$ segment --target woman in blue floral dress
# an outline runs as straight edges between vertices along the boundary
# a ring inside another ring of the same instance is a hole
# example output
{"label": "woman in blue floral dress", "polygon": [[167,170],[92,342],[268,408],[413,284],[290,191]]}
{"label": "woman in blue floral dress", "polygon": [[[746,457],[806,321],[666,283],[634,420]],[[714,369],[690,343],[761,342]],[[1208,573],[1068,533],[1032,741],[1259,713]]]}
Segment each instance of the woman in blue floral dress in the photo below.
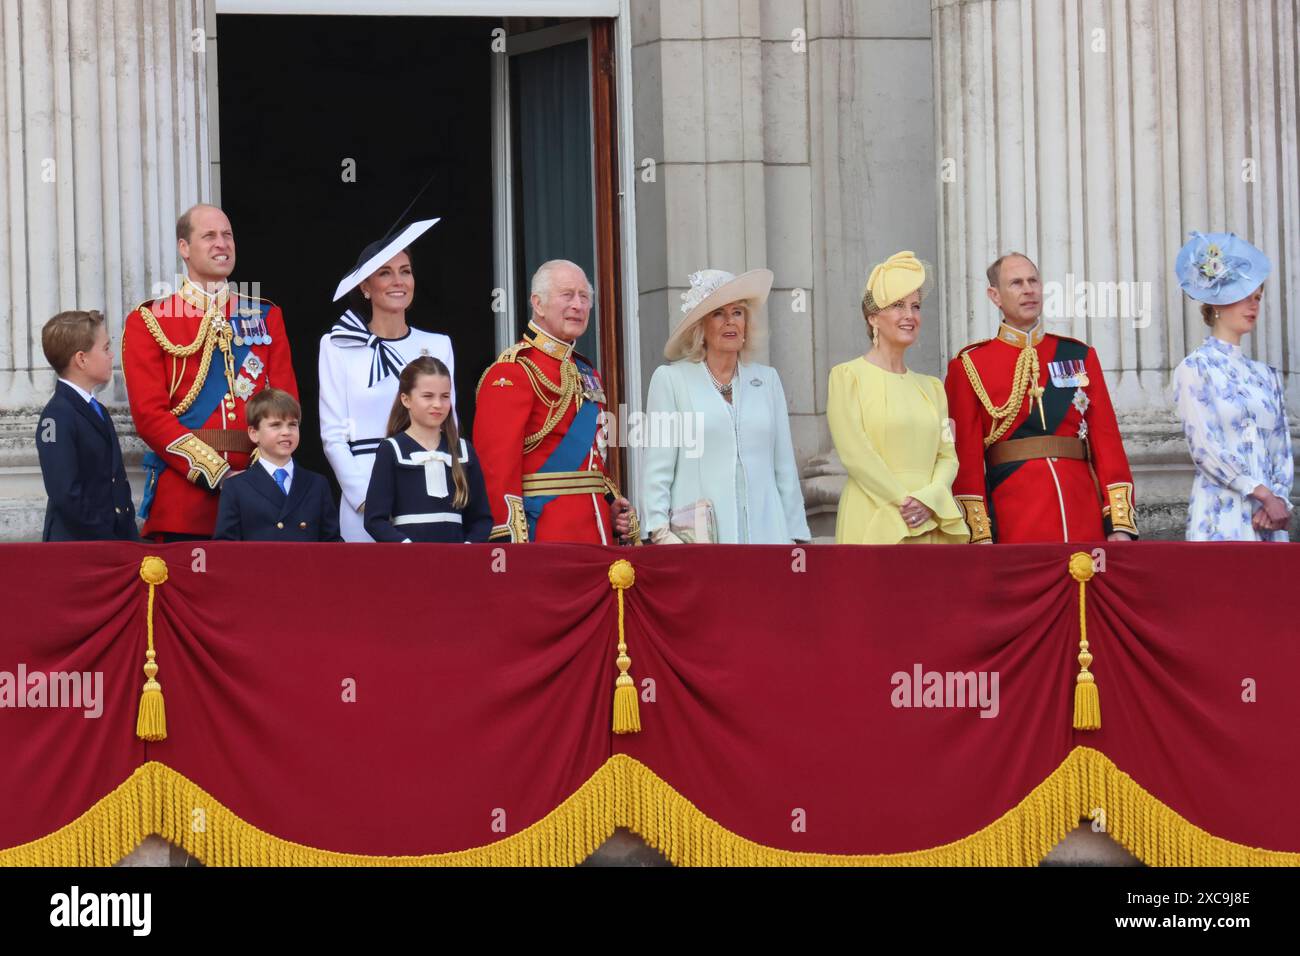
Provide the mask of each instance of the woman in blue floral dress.
{"label": "woman in blue floral dress", "polygon": [[1188,540],[1239,541],[1287,541],[1292,506],[1290,500],[1293,475],[1292,448],[1282,380],[1277,370],[1244,354],[1240,340],[1256,327],[1264,283],[1272,264],[1259,249],[1232,234],[1193,234],[1177,257],[1175,268],[1183,291],[1202,304],[1201,313],[1211,332],[1202,345],[1184,359],[1173,373],[1174,398],[1196,470],[1189,507],[1186,535]]}

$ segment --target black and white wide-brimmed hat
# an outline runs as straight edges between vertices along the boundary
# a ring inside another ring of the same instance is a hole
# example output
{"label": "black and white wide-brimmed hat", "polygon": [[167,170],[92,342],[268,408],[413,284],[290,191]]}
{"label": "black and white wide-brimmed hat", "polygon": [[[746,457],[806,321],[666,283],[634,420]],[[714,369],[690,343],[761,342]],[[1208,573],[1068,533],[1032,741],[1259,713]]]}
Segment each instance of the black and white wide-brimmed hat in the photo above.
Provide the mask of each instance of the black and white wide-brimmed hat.
{"label": "black and white wide-brimmed hat", "polygon": [[393,257],[406,248],[440,220],[440,217],[412,222],[392,239],[382,239],[370,244],[361,252],[356,268],[341,280],[332,301],[337,301],[375,272]]}

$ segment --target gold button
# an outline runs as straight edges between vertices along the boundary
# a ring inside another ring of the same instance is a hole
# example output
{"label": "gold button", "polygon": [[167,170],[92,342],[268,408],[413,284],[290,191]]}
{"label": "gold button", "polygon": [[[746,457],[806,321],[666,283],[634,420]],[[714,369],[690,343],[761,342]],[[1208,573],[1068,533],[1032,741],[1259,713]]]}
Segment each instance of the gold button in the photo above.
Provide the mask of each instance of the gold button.
{"label": "gold button", "polygon": [[236,419],[236,415],[232,412],[228,414],[228,419],[232,421]]}
{"label": "gold button", "polygon": [[276,525],[278,529],[282,529],[285,527],[284,526],[283,522],[277,522],[277,525]]}
{"label": "gold button", "polygon": [[299,528],[303,529],[307,528],[307,524],[305,521],[300,523]]}
{"label": "gold button", "polygon": [[120,507],[115,507],[115,512],[120,515],[121,511]]}

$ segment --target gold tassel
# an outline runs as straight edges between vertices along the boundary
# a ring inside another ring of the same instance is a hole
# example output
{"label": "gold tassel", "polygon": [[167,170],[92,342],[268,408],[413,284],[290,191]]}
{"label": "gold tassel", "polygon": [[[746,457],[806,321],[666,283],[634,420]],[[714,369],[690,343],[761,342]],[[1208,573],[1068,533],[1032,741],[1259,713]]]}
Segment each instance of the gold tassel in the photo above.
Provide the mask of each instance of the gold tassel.
{"label": "gold tassel", "polygon": [[1095,730],[1101,727],[1099,692],[1093,675],[1088,669],[1093,660],[1086,634],[1086,615],[1085,610],[1086,584],[1094,574],[1093,560],[1090,554],[1076,551],[1071,557],[1069,563],[1069,573],[1079,586],[1080,653],[1077,658],[1081,668],[1076,680],[1074,702],[1073,727],[1078,730]]}
{"label": "gold tassel", "polygon": [[611,564],[608,574],[611,585],[616,590],[618,605],[618,655],[616,662],[620,672],[616,682],[613,711],[613,734],[624,734],[640,732],[638,695],[633,679],[628,672],[632,661],[627,653],[624,619],[624,591],[634,585],[635,575],[633,566],[627,560],[619,559]]}
{"label": "gold tassel", "polygon": [[160,683],[156,679],[158,668],[155,658],[153,616],[155,589],[167,580],[168,572],[165,562],[158,556],[147,556],[142,561],[139,574],[149,586],[147,609],[147,640],[146,663],[142,666],[147,679],[143,687],[139,707],[136,733],[139,738],[148,741],[160,741],[166,738],[165,706]]}

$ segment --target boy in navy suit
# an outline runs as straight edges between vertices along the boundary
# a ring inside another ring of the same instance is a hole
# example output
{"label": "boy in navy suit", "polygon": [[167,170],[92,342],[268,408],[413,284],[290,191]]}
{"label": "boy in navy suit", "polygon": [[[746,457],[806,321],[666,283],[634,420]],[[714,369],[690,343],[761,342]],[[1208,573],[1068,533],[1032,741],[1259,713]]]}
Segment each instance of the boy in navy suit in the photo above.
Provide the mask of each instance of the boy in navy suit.
{"label": "boy in navy suit", "polygon": [[222,486],[214,539],[223,540],[308,542],[317,541],[340,541],[337,506],[324,477],[294,464],[291,456],[298,446],[301,406],[291,393],[271,386],[255,394],[247,403],[248,435],[257,449],[247,470],[227,478]]}
{"label": "boy in navy suit", "polygon": [[99,311],[63,311],[49,320],[42,329],[42,347],[47,360],[59,376],[53,396],[43,410],[38,423],[36,441],[48,501],[42,536],[42,541],[139,540],[120,444],[111,417],[92,392],[111,381],[113,364],[107,327]]}

